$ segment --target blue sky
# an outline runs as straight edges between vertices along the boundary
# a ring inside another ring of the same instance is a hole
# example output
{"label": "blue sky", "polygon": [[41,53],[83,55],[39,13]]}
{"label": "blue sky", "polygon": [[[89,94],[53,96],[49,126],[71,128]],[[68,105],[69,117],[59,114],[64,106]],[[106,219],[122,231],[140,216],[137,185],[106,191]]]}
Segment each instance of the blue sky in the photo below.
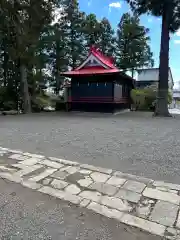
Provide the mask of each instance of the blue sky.
{"label": "blue sky", "polygon": [[[111,23],[112,27],[115,29],[123,13],[130,11],[130,9],[128,5],[125,1],[107,0],[79,0],[80,9],[88,14],[88,13],[92,13],[96,14],[96,15],[99,20],[103,18],[104,17],[108,18]],[[150,41],[151,48],[153,52],[155,61],[155,67],[158,67],[159,63],[159,50],[160,46],[161,24],[161,18],[155,18],[157,17],[143,15],[142,17],[141,15],[141,24],[149,28],[150,29],[150,33],[151,43]],[[180,80],[180,64],[179,60],[180,56],[180,31],[177,32],[177,33],[172,36],[171,35],[170,50],[170,65],[175,83],[175,88],[178,87],[178,83]]]}

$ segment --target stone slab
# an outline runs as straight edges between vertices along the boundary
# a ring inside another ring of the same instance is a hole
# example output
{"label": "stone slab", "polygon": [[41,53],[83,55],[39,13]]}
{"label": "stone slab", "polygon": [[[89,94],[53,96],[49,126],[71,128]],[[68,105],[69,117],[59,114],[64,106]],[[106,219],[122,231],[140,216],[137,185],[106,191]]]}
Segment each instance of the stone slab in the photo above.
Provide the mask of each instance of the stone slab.
{"label": "stone slab", "polygon": [[113,218],[119,220],[122,218],[123,214],[123,213],[115,209],[111,209],[103,205],[98,204],[98,203],[93,202],[89,204],[87,208],[92,210],[95,211],[95,212],[100,214],[109,218]]}
{"label": "stone slab", "polygon": [[54,173],[51,175],[51,177],[56,178],[62,180],[64,180],[68,175],[69,177],[69,173],[61,171],[58,171]]}
{"label": "stone slab", "polygon": [[92,179],[88,176],[84,176],[86,177],[83,179],[81,179],[77,181],[80,186],[84,187],[88,187],[93,183]]}
{"label": "stone slab", "polygon": [[53,187],[59,189],[63,189],[68,186],[69,183],[66,182],[62,180],[54,179],[51,184],[52,186]]}
{"label": "stone slab", "polygon": [[83,198],[88,199],[92,201],[99,202],[101,201],[102,196],[99,192],[89,191],[83,191],[78,195],[81,196]]}
{"label": "stone slab", "polygon": [[112,176],[107,182],[107,184],[113,185],[119,187],[120,187],[128,180],[121,178],[117,178],[119,177]]}
{"label": "stone slab", "polygon": [[37,191],[44,193],[58,198],[63,200],[68,201],[75,204],[80,204],[80,203],[82,200],[83,199],[78,196],[74,195],[73,195],[68,192],[63,191],[59,190],[46,186],[41,188]]}
{"label": "stone slab", "polygon": [[139,193],[143,193],[142,192],[146,186],[145,184],[140,182],[129,180],[123,185],[123,189],[124,187],[125,189]]}
{"label": "stone slab", "polygon": [[138,203],[141,197],[141,194],[139,194],[135,192],[128,190],[124,189],[120,189],[119,191],[115,196],[122,199],[135,203]]}
{"label": "stone slab", "polygon": [[72,195],[76,195],[81,192],[81,189],[74,184],[72,184],[68,185],[65,189],[65,191],[71,193]]}
{"label": "stone slab", "polygon": [[38,175],[33,177],[28,180],[32,181],[37,182],[47,177],[52,174],[56,171],[58,170],[51,168],[50,168],[48,169],[47,169],[43,172]]}
{"label": "stone slab", "polygon": [[145,184],[153,183],[154,181],[151,179],[150,179],[143,177],[129,174],[120,172],[119,171],[115,171],[113,175],[121,178],[132,180],[144,183]]}
{"label": "stone slab", "polygon": [[89,175],[93,172],[90,170],[82,169],[81,168],[78,172],[85,175]]}
{"label": "stone slab", "polygon": [[105,183],[110,177],[110,175],[105,174],[97,172],[94,172],[90,175],[94,182],[98,182]]}
{"label": "stone slab", "polygon": [[180,201],[180,196],[177,195],[172,193],[160,191],[160,190],[149,188],[145,188],[145,190],[143,192],[143,196],[154,199],[165,201],[178,205],[179,205]]}
{"label": "stone slab", "polygon": [[42,161],[41,160],[41,164],[42,164],[49,167],[53,168],[58,169],[62,168],[64,165],[63,164],[52,161],[46,159]]}
{"label": "stone slab", "polygon": [[166,187],[156,187],[156,189],[162,191],[169,192],[173,193],[178,194],[178,190],[173,190]]}
{"label": "stone slab", "polygon": [[167,202],[161,201],[159,200],[155,205],[155,206],[149,218],[150,220],[161,224],[167,226],[172,227],[175,222],[177,215],[178,210],[178,206],[174,204]]}
{"label": "stone slab", "polygon": [[90,170],[95,171],[102,173],[111,174],[112,173],[112,169],[108,169],[100,167],[98,167],[91,165],[85,164],[81,164],[80,167],[83,168]]}
{"label": "stone slab", "polygon": [[158,187],[162,187],[174,190],[176,190],[180,191],[180,185],[170,183],[166,183],[162,181],[155,181],[153,184],[153,186]]}
{"label": "stone slab", "polygon": [[117,194],[118,188],[116,187],[105,183],[95,182],[96,183],[92,183],[89,187],[89,188],[97,191],[104,194],[111,196],[115,195],[116,192]]}
{"label": "stone slab", "polygon": [[50,160],[58,162],[65,165],[76,166],[78,166],[80,164],[77,162],[67,160],[54,157],[49,157]]}
{"label": "stone slab", "polygon": [[23,154],[23,155],[28,156],[33,158],[37,158],[41,159],[45,158],[43,155],[35,154],[30,153],[26,152],[24,153]]}
{"label": "stone slab", "polygon": [[50,178],[46,178],[42,181],[43,185],[47,185],[51,183],[50,182],[53,180]]}
{"label": "stone slab", "polygon": [[[13,153],[19,154],[23,154],[24,153],[20,150],[10,150],[12,149],[8,150],[8,152]],[[0,147],[0,149],[1,149],[1,148]]]}
{"label": "stone slab", "polygon": [[29,158],[30,157],[19,154],[12,154],[14,155],[10,155],[8,158],[17,160],[22,161],[23,161]]}
{"label": "stone slab", "polygon": [[85,199],[83,199],[80,203],[81,208],[82,207],[86,207],[90,204],[91,200]]}
{"label": "stone slab", "polygon": [[0,172],[0,176],[1,178],[6,179],[13,182],[20,183],[21,183],[22,179],[21,177],[16,175],[17,176],[13,176],[12,174],[5,172]]}
{"label": "stone slab", "polygon": [[7,166],[0,165],[0,171],[7,172],[12,172],[12,173],[16,171],[15,169],[6,167]]}
{"label": "stone slab", "polygon": [[166,230],[165,235],[165,239],[170,240],[180,240],[180,231],[174,228],[168,227]]}
{"label": "stone slab", "polygon": [[20,162],[20,164],[27,165],[27,166],[31,166],[36,164],[40,162],[42,160],[38,158],[29,158],[25,160]]}
{"label": "stone slab", "polygon": [[21,177],[34,172],[35,171],[43,167],[41,166],[43,165],[36,164],[38,165],[28,166],[24,165],[23,169],[18,171],[12,175],[15,177],[17,176],[20,177]]}
{"label": "stone slab", "polygon": [[102,197],[99,202],[99,203],[114,209],[116,209],[123,212],[129,212],[133,209],[132,208],[127,202],[120,199],[114,197],[102,196]]}
{"label": "stone slab", "polygon": [[73,174],[75,173],[80,169],[78,167],[70,166],[71,167],[67,167],[66,170],[64,167],[64,170],[62,169],[59,171],[65,171],[69,174]]}
{"label": "stone slab", "polygon": [[121,223],[122,222],[128,225],[132,226],[137,227],[151,233],[152,234],[158,235],[160,236],[164,236],[165,231],[166,227],[157,223],[151,222],[147,220],[134,216],[133,216],[129,214],[124,214],[121,219]]}
{"label": "stone slab", "polygon": [[27,180],[26,181],[22,181],[21,184],[25,187],[32,188],[30,189],[36,190],[42,187],[42,185],[35,182],[34,182]]}

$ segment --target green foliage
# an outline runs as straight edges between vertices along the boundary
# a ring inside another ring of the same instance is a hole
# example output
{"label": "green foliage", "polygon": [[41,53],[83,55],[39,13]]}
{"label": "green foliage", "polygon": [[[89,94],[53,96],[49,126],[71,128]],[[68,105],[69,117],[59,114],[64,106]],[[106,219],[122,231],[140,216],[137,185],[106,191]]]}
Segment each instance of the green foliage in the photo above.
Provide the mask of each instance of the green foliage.
{"label": "green foliage", "polygon": [[[15,98],[13,102],[13,91],[11,91],[6,87],[0,87],[0,109],[3,110],[7,110],[5,111],[17,109]],[[12,94],[11,99],[9,98],[9,94]]]}
{"label": "green foliage", "polygon": [[159,79],[158,96],[156,105],[155,116],[169,116],[168,107],[168,97],[167,99],[168,92],[168,88],[169,66],[169,48],[170,36],[170,32],[175,33],[180,27],[180,0],[126,0],[130,5],[133,11],[138,15],[143,14],[151,14],[155,16],[162,17],[162,24],[161,39],[160,54],[159,75]]}
{"label": "green foliage", "polygon": [[143,26],[140,25],[140,20],[137,15],[133,16],[132,16],[128,13],[122,15],[122,17],[119,24],[118,23],[117,38],[117,48],[118,52],[117,57],[117,66],[124,71],[130,70],[132,72],[132,76],[134,76],[134,71],[138,69],[138,68],[147,67],[153,67],[154,63],[154,61],[152,57],[153,55],[151,51],[150,50],[149,41],[150,39],[148,35],[147,35],[149,30]]}
{"label": "green foliage", "polygon": [[169,15],[169,30],[173,32],[177,31],[179,29],[180,25],[180,18],[179,14],[180,10],[180,1],[178,0],[127,0],[127,1],[135,12],[139,14],[144,14],[146,13],[151,14],[155,16],[162,16],[167,12]]}
{"label": "green foliage", "polygon": [[45,95],[39,95],[35,96],[32,100],[32,110],[36,112],[38,112],[44,109],[45,107],[53,105],[51,103],[51,102],[50,98]]}
{"label": "green foliage", "polygon": [[[132,89],[131,92],[131,98],[136,109],[139,110],[154,110],[154,108],[156,104],[158,91],[157,84],[153,84],[153,85],[148,86],[142,89]],[[169,105],[172,101],[172,96],[170,92],[168,92],[168,103]]]}
{"label": "green foliage", "polygon": [[133,102],[134,107],[136,110],[140,110],[144,108],[145,104],[145,96],[143,90],[133,89],[131,91],[131,98]]}
{"label": "green foliage", "polygon": [[171,104],[173,100],[173,98],[172,93],[168,91],[168,104]]}
{"label": "green foliage", "polygon": [[[127,26],[122,32],[126,38],[129,45],[129,48],[123,48],[122,40],[120,43],[120,35],[115,33],[108,19],[97,20],[96,15],[91,13],[87,15],[79,10],[78,0],[63,0],[59,1],[55,0],[41,0],[37,1],[33,0],[15,1],[16,2],[4,0],[0,2],[0,98],[0,108],[7,109],[24,109],[26,113],[31,110],[30,107],[34,110],[39,111],[47,104],[52,104],[52,101],[46,98],[44,94],[45,90],[49,87],[53,88],[54,93],[58,96],[65,80],[59,73],[78,66],[86,57],[90,47],[93,43],[104,53],[109,56],[119,56],[118,63],[120,67],[136,69],[139,66],[146,66],[149,61],[148,55],[151,51],[146,44],[149,38],[144,35],[136,41],[132,41],[131,33],[137,33],[145,31],[144,27],[139,25],[138,19],[135,24],[131,24],[131,28]],[[54,11],[59,6],[61,10],[60,12],[61,18],[54,22]],[[139,60],[133,56],[139,51],[139,46],[144,46],[144,55],[139,55]],[[130,55],[133,59],[130,63],[130,59],[124,59],[123,56],[128,56],[130,47],[131,51],[135,53]],[[133,64],[139,61],[138,66]],[[54,106],[56,101],[53,100]]]}

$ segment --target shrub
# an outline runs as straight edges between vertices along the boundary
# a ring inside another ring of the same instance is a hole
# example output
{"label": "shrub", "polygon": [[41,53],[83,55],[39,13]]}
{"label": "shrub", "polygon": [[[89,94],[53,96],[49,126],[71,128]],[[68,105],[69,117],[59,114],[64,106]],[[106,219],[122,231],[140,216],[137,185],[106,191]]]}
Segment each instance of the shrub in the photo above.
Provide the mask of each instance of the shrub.
{"label": "shrub", "polygon": [[[142,89],[133,89],[131,92],[131,96],[134,106],[136,110],[154,110],[156,102],[157,92],[157,84],[153,84],[153,85],[148,86]],[[170,104],[172,101],[172,96],[170,92],[168,92],[168,103]]]}
{"label": "shrub", "polygon": [[39,95],[35,96],[32,100],[32,111],[34,112],[38,112],[42,111],[45,107],[50,106],[51,106],[51,102],[49,98],[47,96],[43,95]]}

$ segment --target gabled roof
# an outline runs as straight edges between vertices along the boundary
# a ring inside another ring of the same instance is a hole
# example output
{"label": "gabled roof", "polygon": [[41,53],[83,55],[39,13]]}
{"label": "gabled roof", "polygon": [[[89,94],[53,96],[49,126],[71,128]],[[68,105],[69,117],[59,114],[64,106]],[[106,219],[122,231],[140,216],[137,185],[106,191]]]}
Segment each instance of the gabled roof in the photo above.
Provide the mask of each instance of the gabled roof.
{"label": "gabled roof", "polygon": [[[101,51],[93,46],[90,49],[90,50],[89,54],[87,58],[76,70],[79,70],[83,68],[89,67],[89,65],[88,63],[92,64],[92,66],[97,65],[102,67],[106,69],[117,69],[114,64],[114,59],[112,57],[108,57],[104,55]],[[94,65],[93,64],[94,62]]]}
{"label": "gabled roof", "polygon": [[122,72],[114,65],[114,61],[112,57],[108,57],[104,55],[101,51],[93,46],[90,49],[89,55],[88,56],[84,62],[78,67],[75,69],[74,70],[62,73],[60,74],[66,76],[79,75],[83,75],[100,74],[115,73]]}

